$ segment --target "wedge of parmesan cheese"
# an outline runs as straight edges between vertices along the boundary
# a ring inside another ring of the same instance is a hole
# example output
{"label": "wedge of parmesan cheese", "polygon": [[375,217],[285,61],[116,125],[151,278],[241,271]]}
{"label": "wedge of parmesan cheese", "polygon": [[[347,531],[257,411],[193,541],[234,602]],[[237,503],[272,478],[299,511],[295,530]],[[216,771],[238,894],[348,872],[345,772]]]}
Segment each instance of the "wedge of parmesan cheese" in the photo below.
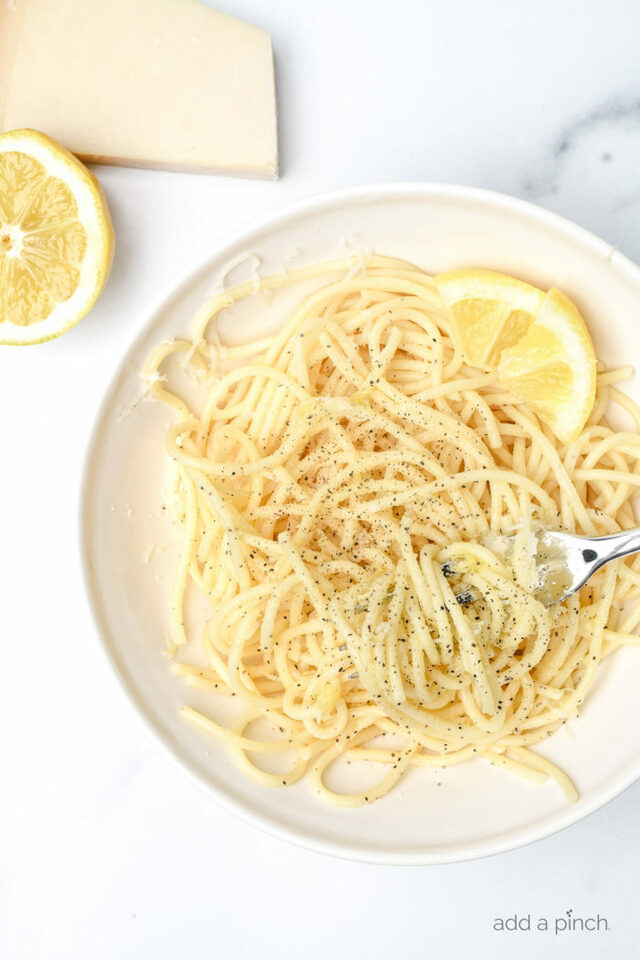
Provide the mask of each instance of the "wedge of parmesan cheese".
{"label": "wedge of parmesan cheese", "polygon": [[54,0],[0,0],[0,130],[32,127],[49,134],[81,158],[96,162],[274,178],[278,175],[276,110],[272,49],[269,35],[263,30],[216,11],[195,0]]}

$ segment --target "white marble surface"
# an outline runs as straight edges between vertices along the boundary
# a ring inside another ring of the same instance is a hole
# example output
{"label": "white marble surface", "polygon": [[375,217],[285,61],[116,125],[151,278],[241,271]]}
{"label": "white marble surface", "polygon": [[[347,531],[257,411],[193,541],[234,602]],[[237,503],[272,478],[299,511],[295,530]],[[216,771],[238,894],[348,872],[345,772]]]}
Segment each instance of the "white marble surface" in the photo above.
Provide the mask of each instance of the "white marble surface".
{"label": "white marble surface", "polygon": [[[638,956],[637,886],[640,879],[640,783],[583,823],[531,847],[485,861],[434,868],[386,868],[335,861],[285,845],[235,820],[202,795],[158,753],[105,665],[82,591],[77,545],[77,497],[85,440],[110,374],[137,329],[136,316],[163,281],[198,253],[249,218],[312,192],[375,180],[429,179],[478,185],[525,197],[574,219],[640,260],[640,59],[640,8],[631,0],[482,0],[324,0],[313,4],[286,0],[219,0],[219,7],[270,29],[276,50],[281,128],[282,179],[272,184],[100,167],[97,171],[110,197],[119,248],[109,289],[90,317],[59,341],[41,347],[0,350],[2,457],[0,470],[2,611],[0,849],[0,957],[10,960],[80,960],[283,957],[326,958],[421,956],[541,957]],[[494,933],[493,920],[516,913],[553,918],[571,909],[578,915],[607,917],[608,933]]]}

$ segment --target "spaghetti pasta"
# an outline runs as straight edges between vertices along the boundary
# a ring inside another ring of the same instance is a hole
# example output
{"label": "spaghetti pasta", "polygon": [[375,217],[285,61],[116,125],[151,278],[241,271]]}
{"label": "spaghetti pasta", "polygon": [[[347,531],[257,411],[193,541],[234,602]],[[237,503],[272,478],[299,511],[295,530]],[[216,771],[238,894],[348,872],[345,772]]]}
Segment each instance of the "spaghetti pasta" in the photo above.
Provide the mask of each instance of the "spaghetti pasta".
{"label": "spaghetti pasta", "polygon": [[[610,400],[621,402],[640,430],[640,409],[612,386],[625,374],[601,370],[593,415],[578,440],[563,446],[537,417],[499,385],[495,375],[468,367],[455,349],[447,312],[429,275],[403,261],[369,255],[356,272],[348,260],[326,262],[259,280],[263,291],[323,276],[327,282],[302,299],[276,337],[238,347],[221,347],[213,326],[221,309],[256,292],[256,283],[241,284],[211,299],[196,315],[192,339],[159,344],[144,369],[151,394],[173,407],[177,419],[165,438],[170,459],[167,501],[182,544],[171,597],[172,653],[186,645],[185,590],[191,582],[208,601],[210,615],[201,637],[207,668],[176,659],[173,668],[191,684],[240,697],[248,713],[230,729],[188,706],[184,716],[226,742],[249,775],[265,785],[288,785],[307,775],[315,794],[334,805],[356,807],[385,795],[410,767],[442,767],[479,757],[540,784],[551,776],[573,801],[578,793],[566,774],[531,750],[578,712],[603,658],[620,645],[631,644],[640,615],[632,603],[640,594],[640,560],[626,557],[596,574],[578,595],[547,609],[534,597],[531,531],[537,525],[596,536],[633,525],[640,436],[634,431],[615,433],[604,418]],[[347,795],[331,788],[329,771],[337,759],[383,764],[376,787]],[[178,353],[197,386],[198,399],[187,401],[165,383],[165,361]],[[284,774],[261,769],[255,758],[291,749],[294,765]],[[250,734],[251,723],[262,716],[282,732],[266,742]]]}

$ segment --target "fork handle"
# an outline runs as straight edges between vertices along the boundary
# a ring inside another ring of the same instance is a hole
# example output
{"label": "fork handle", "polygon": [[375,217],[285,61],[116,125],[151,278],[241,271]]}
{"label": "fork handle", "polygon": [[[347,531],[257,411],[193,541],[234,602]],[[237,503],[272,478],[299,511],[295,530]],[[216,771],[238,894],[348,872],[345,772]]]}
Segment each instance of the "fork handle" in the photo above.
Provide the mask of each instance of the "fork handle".
{"label": "fork handle", "polygon": [[596,569],[609,562],[640,551],[640,528],[633,529],[595,538],[585,538],[586,544],[582,551],[585,562],[593,562]]}

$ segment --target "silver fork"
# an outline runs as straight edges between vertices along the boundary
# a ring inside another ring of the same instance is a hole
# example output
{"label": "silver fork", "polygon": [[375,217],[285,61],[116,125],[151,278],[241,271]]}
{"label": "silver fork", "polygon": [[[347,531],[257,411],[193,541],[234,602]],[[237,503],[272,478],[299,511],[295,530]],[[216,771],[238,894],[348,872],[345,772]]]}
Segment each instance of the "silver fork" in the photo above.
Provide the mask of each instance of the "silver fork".
{"label": "silver fork", "polygon": [[[597,570],[609,562],[640,551],[640,527],[600,537],[585,537],[558,531],[538,531],[535,535],[538,542],[536,561],[538,576],[535,591],[536,597],[547,606],[560,602],[579,590]],[[465,590],[455,595],[459,605],[466,606],[474,602],[476,598],[471,590]],[[442,568],[445,576],[451,576],[456,571],[446,562]]]}
{"label": "silver fork", "polygon": [[585,537],[557,531],[541,531],[537,532],[538,550],[536,558],[539,576],[536,591],[537,597],[548,606],[560,602],[579,590],[597,570],[612,561],[640,551],[640,527],[599,537]]}

